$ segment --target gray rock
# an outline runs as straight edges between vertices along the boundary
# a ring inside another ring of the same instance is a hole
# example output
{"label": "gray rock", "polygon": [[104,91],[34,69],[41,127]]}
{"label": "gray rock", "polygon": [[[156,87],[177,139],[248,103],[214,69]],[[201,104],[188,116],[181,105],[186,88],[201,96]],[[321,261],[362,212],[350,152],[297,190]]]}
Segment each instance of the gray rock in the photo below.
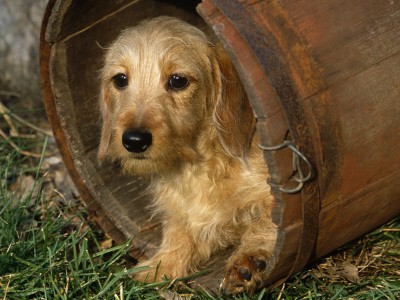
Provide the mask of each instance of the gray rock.
{"label": "gray rock", "polygon": [[26,108],[30,108],[43,107],[39,70],[39,40],[41,23],[47,0],[0,0],[0,96],[17,94],[21,100],[22,98]]}

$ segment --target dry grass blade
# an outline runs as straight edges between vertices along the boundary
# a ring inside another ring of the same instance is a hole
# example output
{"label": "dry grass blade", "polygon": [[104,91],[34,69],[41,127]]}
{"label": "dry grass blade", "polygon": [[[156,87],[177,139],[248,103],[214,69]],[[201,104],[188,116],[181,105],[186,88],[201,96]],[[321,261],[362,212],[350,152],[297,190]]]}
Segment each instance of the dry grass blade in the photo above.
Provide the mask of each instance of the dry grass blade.
{"label": "dry grass blade", "polygon": [[[3,114],[4,118],[6,118],[7,122],[11,121],[9,117],[7,116],[10,116],[19,122],[28,127],[42,134],[52,136],[52,134],[51,130],[47,130],[39,127],[33,124],[10,111],[5,105],[0,102],[0,113]],[[15,127],[13,130],[13,128],[10,124],[11,131],[15,130]],[[12,133],[14,134],[15,133],[16,135],[16,132]]]}
{"label": "dry grass blade", "polygon": [[9,280],[5,289],[4,296],[3,300],[6,300],[7,299],[7,295],[9,287],[11,280],[12,275],[10,273],[9,278]]}
{"label": "dry grass blade", "polygon": [[16,150],[20,153],[26,156],[30,156],[32,157],[39,158],[43,155],[35,153],[34,153],[27,151],[23,150],[17,145],[9,139],[8,135],[2,130],[0,128],[0,134],[4,139],[8,140],[9,144]]}

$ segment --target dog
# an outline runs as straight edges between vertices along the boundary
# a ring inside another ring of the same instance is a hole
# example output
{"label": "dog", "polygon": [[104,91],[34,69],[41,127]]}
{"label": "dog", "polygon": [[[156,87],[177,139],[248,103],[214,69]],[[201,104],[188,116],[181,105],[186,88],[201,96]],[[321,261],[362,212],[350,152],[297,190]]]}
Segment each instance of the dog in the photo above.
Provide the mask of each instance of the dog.
{"label": "dog", "polygon": [[265,281],[266,266],[275,245],[277,230],[270,216],[273,198],[266,182],[268,174],[262,151],[258,149],[259,138],[255,129],[256,120],[246,94],[231,60],[221,44],[213,43],[201,30],[179,19],[164,16],[143,21],[139,24],[123,31],[107,49],[101,74],[100,108],[102,116],[102,127],[98,156],[100,163],[105,159],[118,162],[127,174],[147,175],[152,180],[149,189],[154,197],[153,207],[154,213],[161,214],[163,219],[163,236],[160,248],[154,257],[138,265],[150,267],[136,274],[135,279],[143,281],[160,281],[166,277],[170,279],[187,275],[198,270],[215,253],[230,246],[236,248],[226,264],[226,275],[221,284],[225,290],[234,293],[245,291],[252,292],[263,286]]}

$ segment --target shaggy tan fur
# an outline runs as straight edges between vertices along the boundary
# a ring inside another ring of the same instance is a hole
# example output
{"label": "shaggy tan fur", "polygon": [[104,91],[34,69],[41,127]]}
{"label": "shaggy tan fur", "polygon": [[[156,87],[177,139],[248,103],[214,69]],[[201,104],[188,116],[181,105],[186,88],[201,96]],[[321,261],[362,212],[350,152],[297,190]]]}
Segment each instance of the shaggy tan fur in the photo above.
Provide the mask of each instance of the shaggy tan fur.
{"label": "shaggy tan fur", "polygon": [[[227,263],[226,276],[223,282],[224,287],[231,292],[252,291],[262,286],[265,266],[275,244],[276,230],[269,216],[272,199],[266,180],[268,175],[262,152],[257,148],[258,140],[255,130],[255,118],[237,74],[228,56],[221,45],[213,45],[202,31],[182,21],[168,17],[159,17],[142,23],[121,33],[107,50],[102,76],[100,105],[103,116],[103,123],[99,154],[100,161],[106,158],[119,161],[126,173],[148,175],[152,178],[151,191],[154,195],[154,208],[156,213],[161,213],[164,221],[163,239],[159,251],[153,258],[139,265],[151,267],[135,277],[140,280],[160,280],[165,276],[172,278],[183,276],[195,271],[216,251],[232,245],[237,249]],[[129,129],[143,129],[152,134],[152,144],[145,151],[138,153],[128,152],[121,141],[122,134]],[[170,88],[170,77],[175,74],[188,80],[188,85],[181,89]],[[118,74],[124,74],[127,79],[126,87],[118,88],[112,78]],[[158,273],[153,273],[160,262]]]}

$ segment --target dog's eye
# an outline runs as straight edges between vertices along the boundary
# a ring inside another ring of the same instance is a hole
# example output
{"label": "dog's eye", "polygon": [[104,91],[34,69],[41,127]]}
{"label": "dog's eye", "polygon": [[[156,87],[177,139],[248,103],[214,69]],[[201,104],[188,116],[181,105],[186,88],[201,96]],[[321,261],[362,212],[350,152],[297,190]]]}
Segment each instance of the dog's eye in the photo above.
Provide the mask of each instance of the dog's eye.
{"label": "dog's eye", "polygon": [[119,73],[112,78],[115,86],[118,89],[124,89],[128,84],[128,78],[125,74],[121,73]]}
{"label": "dog's eye", "polygon": [[168,84],[168,87],[173,90],[181,90],[187,87],[187,86],[189,82],[187,78],[174,74],[170,77]]}

